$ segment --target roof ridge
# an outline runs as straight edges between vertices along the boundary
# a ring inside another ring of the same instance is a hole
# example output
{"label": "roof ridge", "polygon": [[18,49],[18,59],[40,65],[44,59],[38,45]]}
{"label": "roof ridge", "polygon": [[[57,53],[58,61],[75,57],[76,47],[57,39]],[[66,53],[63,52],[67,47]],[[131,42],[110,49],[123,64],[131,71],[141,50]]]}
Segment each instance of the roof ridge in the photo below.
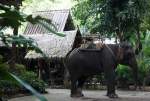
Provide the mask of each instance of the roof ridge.
{"label": "roof ridge", "polygon": [[34,13],[47,12],[60,11],[70,11],[72,9],[59,9],[55,10],[44,10],[32,12]]}

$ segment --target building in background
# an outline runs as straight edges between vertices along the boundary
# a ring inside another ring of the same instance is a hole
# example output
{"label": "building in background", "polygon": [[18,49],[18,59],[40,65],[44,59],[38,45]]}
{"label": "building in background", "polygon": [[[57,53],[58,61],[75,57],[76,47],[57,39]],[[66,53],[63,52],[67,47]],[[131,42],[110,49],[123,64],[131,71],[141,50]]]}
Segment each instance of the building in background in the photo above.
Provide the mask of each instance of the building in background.
{"label": "building in background", "polygon": [[72,51],[71,50],[80,46],[82,39],[81,40],[81,35],[79,29],[76,28],[72,20],[72,18],[69,10],[68,9],[66,10],[57,10],[41,11],[35,12],[34,15],[39,15],[45,18],[50,19],[52,23],[56,26],[58,32],[61,32],[65,34],[66,35],[65,37],[61,37],[49,32],[49,31],[39,24],[33,25],[30,23],[28,23],[26,28],[24,34],[25,37],[29,37],[33,39],[37,44],[37,45],[43,52],[46,55],[47,59],[40,54],[41,53],[37,53],[34,51],[29,51],[26,55],[25,57],[27,62],[27,67],[38,69],[39,75],[39,77],[41,77],[44,79],[48,79],[50,84],[55,85],[53,84],[58,85],[63,83],[64,73],[63,59],[64,59],[68,52]]}

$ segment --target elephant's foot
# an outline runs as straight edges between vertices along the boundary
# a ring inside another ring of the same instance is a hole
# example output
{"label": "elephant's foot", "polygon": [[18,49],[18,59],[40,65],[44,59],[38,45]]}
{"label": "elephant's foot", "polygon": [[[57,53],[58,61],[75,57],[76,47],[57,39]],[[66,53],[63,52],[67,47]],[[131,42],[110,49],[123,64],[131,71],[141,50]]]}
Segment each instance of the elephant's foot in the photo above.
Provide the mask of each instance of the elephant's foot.
{"label": "elephant's foot", "polygon": [[77,88],[77,94],[84,96],[82,92],[82,89],[81,88]]}
{"label": "elephant's foot", "polygon": [[83,97],[85,95],[81,94],[77,93],[78,94],[71,94],[71,97]]}
{"label": "elephant's foot", "polygon": [[81,88],[77,88],[76,92],[71,94],[71,97],[83,97],[84,96],[82,92],[82,89]]}
{"label": "elephant's foot", "polygon": [[114,93],[111,93],[106,95],[110,98],[118,98],[118,95]]}

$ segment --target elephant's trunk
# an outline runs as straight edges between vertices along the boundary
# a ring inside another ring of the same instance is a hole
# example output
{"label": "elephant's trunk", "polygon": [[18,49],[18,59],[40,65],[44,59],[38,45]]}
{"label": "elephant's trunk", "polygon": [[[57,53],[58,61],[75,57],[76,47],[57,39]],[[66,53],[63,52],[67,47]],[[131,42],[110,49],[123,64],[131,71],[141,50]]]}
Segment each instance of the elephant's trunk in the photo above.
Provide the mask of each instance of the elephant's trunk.
{"label": "elephant's trunk", "polygon": [[133,73],[133,75],[135,82],[134,80],[135,84],[135,90],[137,88],[138,82],[138,67],[137,62],[135,57],[134,57],[130,60],[130,64],[129,64],[132,69]]}

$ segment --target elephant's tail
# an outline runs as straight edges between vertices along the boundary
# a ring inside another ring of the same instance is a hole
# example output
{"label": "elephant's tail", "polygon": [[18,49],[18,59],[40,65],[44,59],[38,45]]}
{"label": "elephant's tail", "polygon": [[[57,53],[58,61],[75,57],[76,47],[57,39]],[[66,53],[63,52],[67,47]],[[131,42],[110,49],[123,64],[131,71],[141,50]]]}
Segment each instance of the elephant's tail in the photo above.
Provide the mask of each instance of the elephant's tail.
{"label": "elephant's tail", "polygon": [[64,79],[63,83],[64,81],[64,86],[65,88],[69,88],[70,86],[70,74],[67,68],[65,66],[64,75]]}

